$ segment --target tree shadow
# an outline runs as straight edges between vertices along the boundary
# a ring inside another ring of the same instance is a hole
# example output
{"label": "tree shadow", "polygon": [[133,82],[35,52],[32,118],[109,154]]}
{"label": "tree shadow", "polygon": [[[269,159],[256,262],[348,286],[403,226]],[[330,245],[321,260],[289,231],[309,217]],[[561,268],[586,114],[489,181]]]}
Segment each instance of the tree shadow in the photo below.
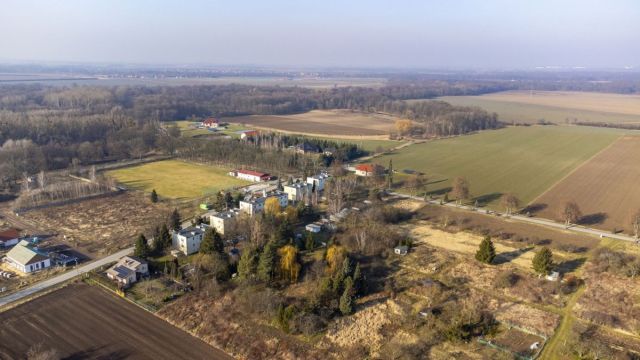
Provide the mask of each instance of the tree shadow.
{"label": "tree shadow", "polygon": [[582,217],[580,219],[578,223],[582,225],[591,225],[602,224],[608,217],[607,213],[599,212],[597,213],[589,214]]}
{"label": "tree shadow", "polygon": [[493,193],[487,194],[476,197],[472,199],[472,202],[478,202],[480,206],[482,206],[494,201],[500,198],[500,197],[504,194],[499,192],[495,192]]}
{"label": "tree shadow", "polygon": [[505,252],[496,255],[495,260],[494,258],[493,264],[499,265],[505,263],[510,262],[519,257],[525,253],[530,251],[534,248],[532,247],[527,247],[525,248],[517,249],[513,251]]}
{"label": "tree shadow", "polygon": [[531,214],[535,214],[547,208],[549,206],[546,204],[540,203],[537,203],[529,205],[521,210],[520,213],[525,214],[529,213]]}
{"label": "tree shadow", "polygon": [[582,257],[583,258],[578,258],[561,262],[556,266],[557,270],[561,272],[562,273],[570,273],[575,271],[579,268],[586,262],[586,258]]}
{"label": "tree shadow", "polygon": [[438,189],[426,192],[426,195],[435,196],[439,196],[444,195],[448,193],[452,190],[452,187],[447,187],[439,189]]}

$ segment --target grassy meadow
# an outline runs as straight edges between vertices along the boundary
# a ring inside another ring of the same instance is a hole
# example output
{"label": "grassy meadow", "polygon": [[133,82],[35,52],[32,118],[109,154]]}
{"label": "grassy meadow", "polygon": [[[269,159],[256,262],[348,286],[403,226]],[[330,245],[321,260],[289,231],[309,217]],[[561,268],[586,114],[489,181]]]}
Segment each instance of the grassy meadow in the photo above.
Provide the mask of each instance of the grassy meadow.
{"label": "grassy meadow", "polygon": [[227,175],[229,169],[191,163],[175,160],[165,160],[106,172],[108,176],[114,177],[118,182],[130,188],[149,192],[154,188],[160,197],[176,199],[182,199],[195,198],[214,193],[224,189],[251,184],[248,182],[234,178]]}
{"label": "grassy meadow", "polygon": [[[541,120],[558,124],[564,124],[573,119],[582,122],[622,123],[631,124],[640,124],[640,96],[632,95],[567,92],[532,92],[513,91],[488,94],[479,96],[446,96],[438,99],[455,105],[466,106],[478,106],[488,111],[497,113],[501,121],[509,123],[536,123]],[[424,101],[422,100],[408,100],[412,101]]]}
{"label": "grassy meadow", "polygon": [[[450,189],[451,180],[457,176],[465,176],[469,182],[472,195],[482,204],[496,205],[501,194],[512,192],[524,203],[528,203],[553,185],[581,164],[609,145],[621,135],[620,131],[593,128],[560,126],[532,126],[530,127],[513,127],[471,135],[432,141],[407,147],[394,153],[376,158],[374,161],[386,167],[392,158],[394,169],[401,172],[406,169],[423,172],[429,180],[427,191],[434,194],[442,194]],[[401,181],[404,176],[398,175],[395,180]]]}

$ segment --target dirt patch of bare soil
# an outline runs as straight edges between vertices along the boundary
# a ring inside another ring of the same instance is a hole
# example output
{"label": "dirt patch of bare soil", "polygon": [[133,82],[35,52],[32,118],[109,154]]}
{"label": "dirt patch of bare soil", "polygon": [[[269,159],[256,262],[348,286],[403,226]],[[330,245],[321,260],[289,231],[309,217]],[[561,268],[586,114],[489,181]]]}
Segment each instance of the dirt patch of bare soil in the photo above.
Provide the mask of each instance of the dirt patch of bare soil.
{"label": "dirt patch of bare soil", "polygon": [[159,203],[153,204],[141,194],[123,193],[109,197],[89,200],[67,205],[30,211],[23,214],[24,218],[57,235],[52,240],[53,244],[58,243],[64,243],[91,257],[102,256],[132,245],[136,236],[141,233],[149,234],[156,225],[168,218],[169,208]]}

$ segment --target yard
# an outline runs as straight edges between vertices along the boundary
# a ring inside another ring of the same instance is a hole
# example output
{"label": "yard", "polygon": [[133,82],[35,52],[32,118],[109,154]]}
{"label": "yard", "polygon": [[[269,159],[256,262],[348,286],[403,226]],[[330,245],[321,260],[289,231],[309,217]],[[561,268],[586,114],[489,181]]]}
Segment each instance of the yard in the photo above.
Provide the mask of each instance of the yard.
{"label": "yard", "polygon": [[[468,180],[473,200],[477,200],[481,204],[497,205],[499,197],[504,193],[510,192],[516,195],[523,204],[527,204],[587,160],[616,140],[621,133],[604,129],[551,126],[533,126],[531,127],[512,127],[470,135],[432,141],[406,147],[391,154],[376,158],[375,162],[385,166],[392,160],[395,171],[409,170],[423,172],[428,179],[427,191],[433,194],[442,194],[450,190],[451,180],[457,176],[463,176]],[[402,176],[396,176],[396,180],[401,180]]]}
{"label": "yard", "polygon": [[165,160],[146,164],[109,171],[105,174],[114,178],[121,184],[129,188],[150,192],[154,188],[160,197],[174,199],[191,199],[213,194],[219,191],[231,188],[244,186],[251,183],[227,175],[230,169],[175,160]]}

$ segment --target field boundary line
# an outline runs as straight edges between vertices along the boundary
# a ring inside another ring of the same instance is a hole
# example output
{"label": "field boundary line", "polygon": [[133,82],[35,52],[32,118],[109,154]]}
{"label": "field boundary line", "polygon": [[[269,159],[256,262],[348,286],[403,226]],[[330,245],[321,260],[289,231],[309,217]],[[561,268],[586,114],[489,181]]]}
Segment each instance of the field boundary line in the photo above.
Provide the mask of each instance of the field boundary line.
{"label": "field boundary line", "polygon": [[621,135],[613,141],[608,145],[584,161],[571,171],[553,184],[542,193],[528,203],[527,205],[535,204],[535,202],[541,198],[547,193],[554,189],[558,185],[576,172],[595,158],[606,151],[620,141],[625,135]]}

